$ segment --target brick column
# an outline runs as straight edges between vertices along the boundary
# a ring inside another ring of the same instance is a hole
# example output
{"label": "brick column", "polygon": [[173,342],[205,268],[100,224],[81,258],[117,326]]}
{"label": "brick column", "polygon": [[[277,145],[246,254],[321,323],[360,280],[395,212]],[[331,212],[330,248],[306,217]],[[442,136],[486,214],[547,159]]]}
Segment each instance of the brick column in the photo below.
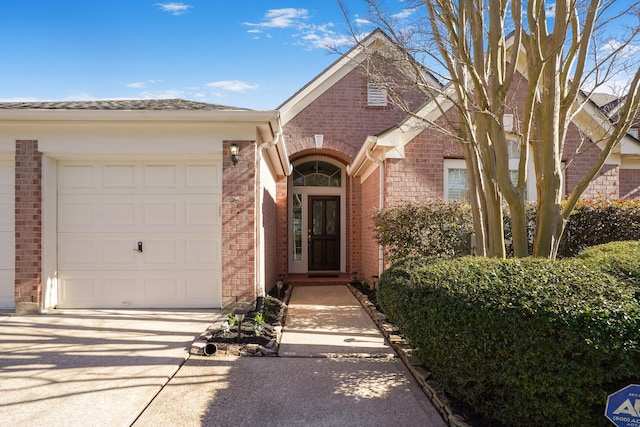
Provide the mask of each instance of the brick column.
{"label": "brick column", "polygon": [[38,142],[30,140],[16,141],[15,174],[15,292],[16,312],[28,312],[39,311],[42,293],[41,280],[42,256],[42,165],[42,156],[38,149]]}
{"label": "brick column", "polygon": [[[222,276],[222,301],[224,306],[238,302],[254,302],[256,297],[255,286],[256,275],[255,266],[255,226],[256,202],[255,198],[256,172],[256,143],[252,141],[223,141],[223,152],[222,241],[223,262]],[[229,145],[236,143],[240,148],[240,155],[238,165],[233,165],[229,151]]]}

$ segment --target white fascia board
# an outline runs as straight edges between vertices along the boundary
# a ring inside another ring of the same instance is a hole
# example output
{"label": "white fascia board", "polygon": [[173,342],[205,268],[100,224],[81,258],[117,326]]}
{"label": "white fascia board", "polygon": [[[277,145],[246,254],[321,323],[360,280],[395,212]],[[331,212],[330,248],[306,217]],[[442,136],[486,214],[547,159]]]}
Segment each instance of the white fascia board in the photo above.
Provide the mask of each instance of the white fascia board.
{"label": "white fascia board", "polygon": [[278,120],[278,111],[274,110],[188,110],[170,111],[162,110],[158,111],[142,110],[47,110],[25,109],[15,109],[13,110],[0,110],[0,122],[9,121],[129,121],[167,121],[190,122],[218,122],[222,123],[235,122],[257,123],[262,122],[272,122]]}
{"label": "white fascia board", "polygon": [[37,140],[40,151],[54,158],[70,157],[76,154],[98,154],[102,153],[131,154],[191,153],[195,155],[200,153],[217,154],[218,158],[222,150],[222,143],[226,140],[255,140],[257,136],[256,123],[171,122],[138,122],[124,121],[108,122],[104,121],[78,122],[36,122],[0,122],[0,145],[15,144],[15,140]]}

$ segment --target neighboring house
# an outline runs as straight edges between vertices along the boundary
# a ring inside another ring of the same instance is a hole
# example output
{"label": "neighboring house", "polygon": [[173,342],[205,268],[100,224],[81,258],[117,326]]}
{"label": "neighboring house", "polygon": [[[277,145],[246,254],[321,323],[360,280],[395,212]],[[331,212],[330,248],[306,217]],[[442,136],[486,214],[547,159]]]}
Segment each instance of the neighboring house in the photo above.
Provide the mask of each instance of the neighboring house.
{"label": "neighboring house", "polygon": [[[252,301],[274,285],[281,274],[293,282],[309,276],[337,275],[348,281],[353,273],[369,281],[384,269],[383,254],[372,231],[372,213],[377,209],[430,197],[463,198],[466,190],[464,163],[458,145],[434,130],[417,127],[387,100],[383,88],[367,79],[358,65],[367,59],[361,48],[352,49],[274,111],[254,111],[180,100],[106,101],[67,103],[0,103],[0,268],[0,308],[28,309],[121,307],[140,308],[204,308]],[[630,134],[587,191],[585,197],[640,197],[640,142]],[[575,150],[584,135],[597,134],[607,118],[595,103],[575,120],[567,142]],[[581,169],[592,162],[596,149],[566,161],[565,191],[572,190]],[[406,94],[419,115],[440,114],[418,93]],[[377,30],[364,41],[367,49],[389,44],[386,36]],[[232,159],[230,147],[238,148],[237,165]],[[530,182],[529,197],[535,197],[535,187]]]}

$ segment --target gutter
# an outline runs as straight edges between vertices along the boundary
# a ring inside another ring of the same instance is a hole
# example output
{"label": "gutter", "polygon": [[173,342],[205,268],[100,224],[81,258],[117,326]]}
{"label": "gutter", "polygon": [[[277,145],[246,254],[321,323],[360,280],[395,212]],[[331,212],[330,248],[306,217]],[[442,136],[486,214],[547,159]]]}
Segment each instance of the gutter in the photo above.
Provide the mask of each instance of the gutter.
{"label": "gutter", "polygon": [[[263,303],[266,295],[266,290],[265,283],[266,277],[263,277],[262,262],[262,248],[261,229],[263,225],[262,221],[262,217],[255,220],[255,232],[256,240],[255,244],[256,250],[255,262],[256,282],[256,296],[257,294],[256,310],[258,310]],[[255,212],[261,212],[263,201],[261,182],[261,166],[264,150],[277,145],[282,138],[282,130],[280,127],[271,141],[264,142],[258,146],[257,150],[256,165],[256,176],[255,195],[256,207]]]}
{"label": "gutter", "polygon": [[[374,143],[364,151],[367,159],[375,163],[379,166],[380,173],[379,182],[379,209],[382,210],[385,205],[385,195],[384,191],[385,179],[385,173],[384,164],[383,160],[376,158],[378,157],[373,156],[372,152],[376,145]],[[378,244],[379,248],[378,253],[378,276],[382,273],[384,269],[384,251],[382,245]]]}

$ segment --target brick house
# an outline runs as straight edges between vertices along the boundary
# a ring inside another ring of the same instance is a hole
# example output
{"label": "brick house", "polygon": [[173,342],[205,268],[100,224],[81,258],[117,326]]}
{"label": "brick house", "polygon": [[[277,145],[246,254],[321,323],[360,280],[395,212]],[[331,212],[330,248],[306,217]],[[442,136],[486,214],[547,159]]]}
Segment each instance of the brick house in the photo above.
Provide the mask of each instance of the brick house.
{"label": "brick house", "polygon": [[[383,254],[371,231],[371,215],[376,209],[429,197],[454,198],[465,196],[464,162],[457,143],[430,129],[418,128],[391,104],[376,83],[368,81],[358,65],[367,58],[359,47],[345,54],[274,111],[256,111],[178,100],[68,102],[52,103],[0,103],[0,308],[41,311],[57,308],[191,308],[220,307],[237,302],[249,302],[273,287],[281,274],[293,283],[317,276],[349,280],[352,273],[369,281],[384,269]],[[640,142],[630,133],[586,192],[584,197],[640,198]],[[607,120],[599,105],[592,103],[571,127],[567,153],[579,146],[583,136]],[[596,148],[570,160],[565,173],[566,192],[578,181],[580,169],[592,162]],[[408,93],[407,98],[419,114],[434,114],[418,93]],[[365,39],[367,48],[389,40],[378,30]]]}

